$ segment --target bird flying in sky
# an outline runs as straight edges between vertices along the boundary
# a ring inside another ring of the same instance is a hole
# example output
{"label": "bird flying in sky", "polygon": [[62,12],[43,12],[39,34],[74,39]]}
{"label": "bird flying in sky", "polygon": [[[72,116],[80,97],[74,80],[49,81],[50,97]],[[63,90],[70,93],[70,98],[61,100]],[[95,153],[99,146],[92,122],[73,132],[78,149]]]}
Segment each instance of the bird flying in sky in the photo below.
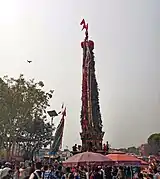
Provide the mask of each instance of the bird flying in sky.
{"label": "bird flying in sky", "polygon": [[27,60],[28,63],[31,63],[33,61]]}

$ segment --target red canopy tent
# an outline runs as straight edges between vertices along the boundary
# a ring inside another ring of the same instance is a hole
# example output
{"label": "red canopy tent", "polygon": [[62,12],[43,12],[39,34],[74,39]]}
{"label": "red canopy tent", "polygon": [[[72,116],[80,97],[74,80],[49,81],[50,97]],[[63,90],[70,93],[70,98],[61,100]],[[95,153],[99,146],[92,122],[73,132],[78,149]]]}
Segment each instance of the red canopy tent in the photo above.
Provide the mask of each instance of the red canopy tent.
{"label": "red canopy tent", "polygon": [[140,159],[141,161],[141,165],[144,166],[150,165],[148,163]]}
{"label": "red canopy tent", "polygon": [[137,166],[144,165],[147,163],[145,162],[141,162],[143,161],[137,158],[137,157],[122,153],[117,153],[119,154],[112,153],[114,154],[109,154],[106,156],[116,164],[114,165],[120,165],[133,166]]}

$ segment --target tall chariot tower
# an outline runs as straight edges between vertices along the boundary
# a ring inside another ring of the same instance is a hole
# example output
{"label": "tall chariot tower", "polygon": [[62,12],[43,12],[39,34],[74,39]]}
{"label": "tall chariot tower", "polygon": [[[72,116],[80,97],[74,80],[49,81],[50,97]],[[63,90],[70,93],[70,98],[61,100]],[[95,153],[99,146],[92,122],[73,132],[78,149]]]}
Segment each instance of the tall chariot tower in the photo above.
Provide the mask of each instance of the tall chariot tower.
{"label": "tall chariot tower", "polygon": [[94,42],[91,40],[89,40],[88,31],[88,24],[85,23],[84,18],[81,23],[83,27],[82,31],[83,30],[85,30],[85,38],[83,42],[81,42],[81,46],[83,50],[83,54],[82,75],[82,98],[81,119],[81,125],[82,131],[80,134],[82,142],[82,151],[90,151],[97,152],[102,150],[102,145],[104,133],[102,130],[102,122],[100,110],[99,99],[99,93],[98,86],[95,73],[95,68],[94,51],[93,53],[94,47]]}

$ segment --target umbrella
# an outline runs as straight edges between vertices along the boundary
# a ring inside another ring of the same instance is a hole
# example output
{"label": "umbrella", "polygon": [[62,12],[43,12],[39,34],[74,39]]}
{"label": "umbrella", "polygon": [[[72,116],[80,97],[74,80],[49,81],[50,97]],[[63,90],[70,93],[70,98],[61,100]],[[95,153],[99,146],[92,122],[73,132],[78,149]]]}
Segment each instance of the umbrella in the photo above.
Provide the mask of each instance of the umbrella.
{"label": "umbrella", "polygon": [[122,165],[133,166],[142,165],[142,164],[141,160],[137,158],[134,156],[129,155],[120,153],[118,154],[108,154],[107,157],[114,162],[115,162],[116,165]]}
{"label": "umbrella", "polygon": [[62,163],[67,166],[72,165],[70,166],[74,165],[78,165],[93,164],[108,164],[112,163],[111,159],[110,159],[103,155],[98,153],[88,152],[83,152],[85,153],[80,153],[75,155],[71,157]]}

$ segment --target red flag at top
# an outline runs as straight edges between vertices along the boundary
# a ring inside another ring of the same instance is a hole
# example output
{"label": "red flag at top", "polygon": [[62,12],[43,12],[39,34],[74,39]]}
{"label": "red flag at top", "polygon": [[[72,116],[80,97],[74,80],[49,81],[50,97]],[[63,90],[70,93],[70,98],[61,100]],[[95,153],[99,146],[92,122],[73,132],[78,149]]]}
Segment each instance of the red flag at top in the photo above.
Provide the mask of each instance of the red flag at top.
{"label": "red flag at top", "polygon": [[87,31],[88,29],[88,22],[85,27],[86,29]]}
{"label": "red flag at top", "polygon": [[84,25],[85,24],[85,20],[83,19],[80,24],[80,25]]}
{"label": "red flag at top", "polygon": [[83,19],[80,24],[81,25],[83,25],[82,32],[85,28],[87,32],[88,28],[88,22],[87,25],[84,19]]}

